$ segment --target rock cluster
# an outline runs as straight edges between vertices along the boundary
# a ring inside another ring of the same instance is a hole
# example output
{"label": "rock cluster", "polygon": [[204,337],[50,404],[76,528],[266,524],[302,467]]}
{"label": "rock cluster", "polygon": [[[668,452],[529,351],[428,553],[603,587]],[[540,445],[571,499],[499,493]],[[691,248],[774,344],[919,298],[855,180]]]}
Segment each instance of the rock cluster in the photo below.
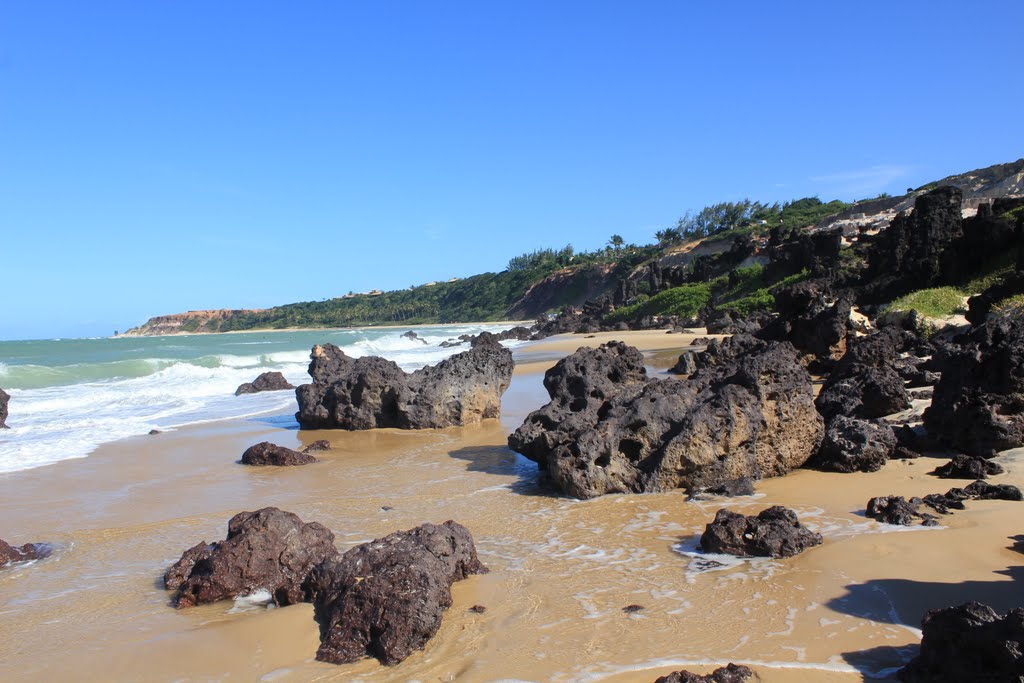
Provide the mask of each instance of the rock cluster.
{"label": "rock cluster", "polygon": [[957,606],[931,610],[922,619],[922,639],[919,655],[898,672],[898,678],[905,683],[959,683],[967,681],[995,682],[1024,680],[1024,609],[1016,608],[1005,614],[999,614],[989,607],[977,602],[970,602]]}
{"label": "rock cluster", "polygon": [[406,429],[439,428],[466,424],[500,416],[500,398],[510,383],[513,367],[512,354],[487,333],[481,333],[472,349],[411,373],[406,373],[394,362],[378,357],[349,358],[338,346],[327,344],[313,347],[309,371],[314,383],[300,386],[296,391],[299,409],[295,417],[303,429],[339,428],[353,430],[386,427]]}
{"label": "rock cluster", "polygon": [[236,390],[235,395],[239,395],[255,393],[267,391],[277,391],[294,389],[295,387],[288,382],[282,373],[274,371],[261,373],[253,382],[240,385]]}
{"label": "rock cluster", "polygon": [[1003,468],[998,464],[980,457],[970,456],[960,454],[953,457],[950,462],[937,468],[931,473],[941,478],[964,479],[978,480],[985,479],[989,476],[1004,473]]}
{"label": "rock cluster", "polygon": [[247,449],[243,454],[240,460],[241,464],[259,466],[269,465],[274,466],[297,466],[317,462],[316,458],[305,452],[301,452],[290,449],[268,442],[261,442]]}
{"label": "rock cluster", "polygon": [[558,363],[546,373],[544,383],[552,401],[530,414],[509,439],[509,447],[536,462],[561,491],[583,499],[607,493],[663,491],[678,488],[704,489],[746,477],[756,479],[784,474],[803,464],[820,445],[824,424],[814,408],[809,374],[799,365],[796,351],[788,344],[740,338],[717,351],[721,357],[685,380],[647,379],[639,351],[620,342],[611,342],[596,349],[584,347]]}
{"label": "rock cluster", "polygon": [[20,562],[40,559],[49,555],[49,547],[43,544],[34,544],[30,543],[19,546],[11,546],[0,538],[0,568],[10,563]]}
{"label": "rock cluster", "polygon": [[1024,321],[998,318],[981,325],[938,351],[934,362],[941,373],[941,378],[935,387],[931,404],[924,413],[924,424],[930,434],[944,445],[971,455],[990,457],[999,451],[1024,446]]}
{"label": "rock cluster", "polygon": [[209,544],[202,542],[191,548],[166,572],[164,579],[167,589],[175,591],[174,605],[181,608],[267,591],[276,605],[283,606],[311,600],[309,577],[312,569],[322,562],[337,555],[332,532],[317,522],[305,523],[295,514],[270,507],[253,512],[241,512],[230,519],[226,540]]}
{"label": "rock cluster", "polygon": [[867,516],[889,524],[912,525],[918,518],[923,526],[933,526],[937,524],[937,517],[928,513],[919,512],[923,504],[939,514],[948,514],[953,510],[961,510],[965,508],[963,500],[998,500],[1019,501],[1024,500],[1024,495],[1016,486],[1005,484],[995,485],[982,480],[978,480],[963,488],[953,488],[943,494],[930,494],[920,498],[915,497],[907,500],[900,496],[888,496],[876,497],[869,500],[866,511]]}
{"label": "rock cluster", "polygon": [[708,524],[699,542],[704,552],[726,554],[747,557],[767,557],[780,558],[789,557],[822,543],[822,536],[803,527],[793,511],[781,506],[773,506],[762,511],[756,516],[747,516],[724,509],[719,510],[712,522]]}
{"label": "rock cluster", "polygon": [[897,445],[897,439],[891,427],[881,420],[866,420],[837,415],[828,422],[820,449],[807,463],[808,467],[821,470],[848,473],[857,471],[872,472],[879,470],[887,462]]}
{"label": "rock cluster", "polygon": [[745,666],[730,663],[725,667],[716,668],[711,674],[705,675],[694,674],[688,671],[679,671],[658,678],[654,683],[745,683],[753,674],[752,670]]}
{"label": "rock cluster", "polygon": [[316,656],[318,660],[334,663],[350,663],[371,655],[385,664],[399,663],[422,646],[440,627],[443,612],[452,604],[450,587],[453,582],[487,570],[478,560],[471,534],[462,526],[450,520],[441,525],[427,524],[352,548],[343,555],[326,561],[315,570],[312,581],[315,589],[315,616],[320,626],[321,644]]}

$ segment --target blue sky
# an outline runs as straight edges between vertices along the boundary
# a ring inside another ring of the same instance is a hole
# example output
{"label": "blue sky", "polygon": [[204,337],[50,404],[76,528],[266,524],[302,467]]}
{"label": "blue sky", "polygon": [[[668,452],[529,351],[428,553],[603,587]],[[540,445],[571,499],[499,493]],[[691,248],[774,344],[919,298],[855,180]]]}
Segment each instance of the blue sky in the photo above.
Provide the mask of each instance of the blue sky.
{"label": "blue sky", "polygon": [[896,192],[959,172],[1024,156],[1019,44],[1024,2],[787,3],[741,2],[90,2],[0,3],[0,272],[6,289],[0,339],[105,335],[143,322],[152,315],[204,308],[262,307],[503,269],[510,257],[540,247],[598,248],[614,233],[641,244],[686,212],[717,201],[749,198],[773,201],[810,196],[851,199]]}

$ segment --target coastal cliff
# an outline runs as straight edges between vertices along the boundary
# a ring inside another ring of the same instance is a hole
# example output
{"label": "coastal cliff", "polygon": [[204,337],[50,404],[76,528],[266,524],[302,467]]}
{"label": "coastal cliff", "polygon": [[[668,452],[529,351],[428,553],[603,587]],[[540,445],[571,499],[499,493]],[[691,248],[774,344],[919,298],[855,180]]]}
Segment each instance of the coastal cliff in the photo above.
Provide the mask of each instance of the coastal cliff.
{"label": "coastal cliff", "polygon": [[224,309],[222,310],[203,310],[153,317],[141,326],[127,330],[120,336],[154,336],[193,333],[212,333],[221,331],[225,321],[241,314],[248,314],[261,313],[262,309],[240,309],[232,310]]}

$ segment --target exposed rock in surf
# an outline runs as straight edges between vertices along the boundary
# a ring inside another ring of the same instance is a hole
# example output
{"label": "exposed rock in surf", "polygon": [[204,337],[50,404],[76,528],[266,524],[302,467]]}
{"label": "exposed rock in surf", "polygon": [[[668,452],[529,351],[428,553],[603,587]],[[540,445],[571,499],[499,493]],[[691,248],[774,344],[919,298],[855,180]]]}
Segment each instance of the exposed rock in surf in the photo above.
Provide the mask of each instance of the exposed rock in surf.
{"label": "exposed rock in surf", "polygon": [[934,515],[918,512],[923,501],[918,498],[913,498],[909,501],[901,496],[880,496],[869,500],[866,510],[866,516],[888,524],[908,526],[919,523],[925,526],[937,526],[937,519]]}
{"label": "exposed rock in surf", "polygon": [[235,395],[239,395],[255,393],[267,391],[277,391],[294,389],[295,387],[288,382],[282,373],[274,371],[261,373],[253,382],[240,385],[236,390]]}
{"label": "exposed rock in surf", "polygon": [[354,547],[339,557],[327,560],[313,572],[312,583],[315,593],[315,617],[320,626],[321,644],[316,656],[318,660],[337,664],[354,662],[370,655],[389,665],[401,662],[416,650],[421,649],[440,627],[443,612],[452,604],[450,587],[453,582],[488,570],[478,561],[472,537],[466,528],[449,520],[441,525],[427,524]]}
{"label": "exposed rock in surf", "polygon": [[9,427],[6,424],[6,420],[8,416],[8,407],[10,396],[2,389],[0,389],[0,429],[5,429]]}
{"label": "exposed rock in surf", "polygon": [[411,373],[405,373],[395,362],[372,356],[352,359],[332,343],[313,347],[309,371],[314,383],[300,386],[296,391],[299,407],[295,417],[303,429],[337,428],[353,430],[386,427],[406,429],[439,428],[466,424],[500,416],[500,399],[510,382],[513,368],[512,354],[487,333],[481,333],[472,349]]}
{"label": "exposed rock in surf", "polygon": [[713,522],[709,523],[701,537],[700,544],[704,552],[726,554],[744,557],[768,557],[779,558],[790,557],[822,543],[822,536],[803,527],[793,511],[781,506],[774,506],[762,511],[756,516],[747,516],[724,509],[719,510]]}
{"label": "exposed rock in surf", "polygon": [[998,613],[986,605],[976,602],[969,602],[958,606],[929,610],[922,620],[922,639],[919,654],[896,674],[903,683],[958,683],[966,681],[990,682],[1017,681],[1024,679],[1024,609],[1016,608],[1004,614]]}
{"label": "exposed rock in surf", "polygon": [[429,344],[426,340],[422,338],[414,331],[410,330],[402,334],[401,337],[408,339],[412,341],[419,341],[424,344]]}
{"label": "exposed rock in surf", "polygon": [[888,460],[897,446],[897,439],[890,426],[879,420],[866,420],[838,415],[827,424],[823,441],[819,450],[807,463],[807,467],[827,471],[848,473],[857,471],[872,472],[879,470]]}
{"label": "exposed rock in surf", "polygon": [[8,564],[40,559],[46,557],[50,554],[50,547],[45,544],[38,544],[28,543],[21,546],[11,546],[0,538],[0,568]]}
{"label": "exposed rock in surf", "polygon": [[311,443],[302,449],[302,453],[310,454],[310,453],[327,451],[331,449],[331,445],[329,441],[325,439],[320,439]]}
{"label": "exposed rock in surf", "polygon": [[1024,321],[997,317],[940,349],[934,361],[942,376],[934,389],[932,403],[924,412],[924,423],[929,433],[944,445],[971,455],[990,457],[1000,451],[1024,445]]}
{"label": "exposed rock in surf", "polygon": [[715,495],[725,497],[733,497],[753,495],[755,492],[754,481],[748,477],[743,477],[735,480],[727,481],[699,492],[700,494]]}
{"label": "exposed rock in surf", "polygon": [[814,408],[810,378],[791,345],[743,338],[723,346],[714,360],[722,364],[708,366],[685,380],[647,379],[639,351],[615,341],[595,349],[584,348],[562,360],[546,373],[544,382],[552,401],[528,416],[521,427],[509,437],[509,447],[536,462],[563,492],[584,499],[607,493],[664,491],[677,488],[704,489],[746,477],[756,479],[784,474],[803,464],[821,443],[823,422]]}
{"label": "exposed rock in surf", "polygon": [[930,526],[937,524],[937,518],[930,514],[919,512],[921,504],[926,505],[939,514],[950,514],[952,510],[964,510],[964,500],[996,500],[1019,501],[1024,500],[1024,495],[1016,486],[1005,484],[996,485],[982,480],[978,480],[963,488],[953,488],[943,494],[930,494],[920,498],[912,498],[908,501],[898,496],[886,496],[873,498],[868,502],[866,516],[891,524],[912,525],[918,517],[923,525]]}
{"label": "exposed rock in surf", "polygon": [[297,451],[268,442],[261,442],[247,449],[243,454],[240,461],[243,465],[264,466],[298,466],[317,462],[316,458],[304,452]]}
{"label": "exposed rock in surf", "polygon": [[931,473],[941,478],[964,479],[980,480],[985,479],[989,476],[1003,473],[1004,469],[998,464],[980,457],[963,455],[955,455],[950,462],[937,468]]}
{"label": "exposed rock in surf", "polygon": [[745,666],[730,663],[725,667],[721,667],[706,675],[698,675],[685,670],[672,673],[666,676],[659,677],[654,683],[743,683],[753,676],[753,671]]}
{"label": "exposed rock in surf", "polygon": [[271,507],[252,512],[241,512],[230,519],[226,540],[209,544],[202,542],[186,551],[178,562],[168,569],[164,578],[167,589],[176,591],[173,601],[176,607],[181,608],[268,591],[274,604],[283,606],[312,600],[308,577],[314,566],[337,555],[332,532],[317,522],[305,523],[295,514]]}

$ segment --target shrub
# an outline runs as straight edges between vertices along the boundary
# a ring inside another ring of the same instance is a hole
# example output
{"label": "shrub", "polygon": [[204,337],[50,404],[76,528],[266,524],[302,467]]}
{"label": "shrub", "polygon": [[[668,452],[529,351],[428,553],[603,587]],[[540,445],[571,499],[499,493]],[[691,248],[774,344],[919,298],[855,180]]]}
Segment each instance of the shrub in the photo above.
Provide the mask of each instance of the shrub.
{"label": "shrub", "polygon": [[961,290],[951,287],[942,287],[916,291],[899,298],[885,308],[889,311],[906,311],[915,310],[920,314],[927,317],[938,318],[946,317],[965,312],[964,296]]}

